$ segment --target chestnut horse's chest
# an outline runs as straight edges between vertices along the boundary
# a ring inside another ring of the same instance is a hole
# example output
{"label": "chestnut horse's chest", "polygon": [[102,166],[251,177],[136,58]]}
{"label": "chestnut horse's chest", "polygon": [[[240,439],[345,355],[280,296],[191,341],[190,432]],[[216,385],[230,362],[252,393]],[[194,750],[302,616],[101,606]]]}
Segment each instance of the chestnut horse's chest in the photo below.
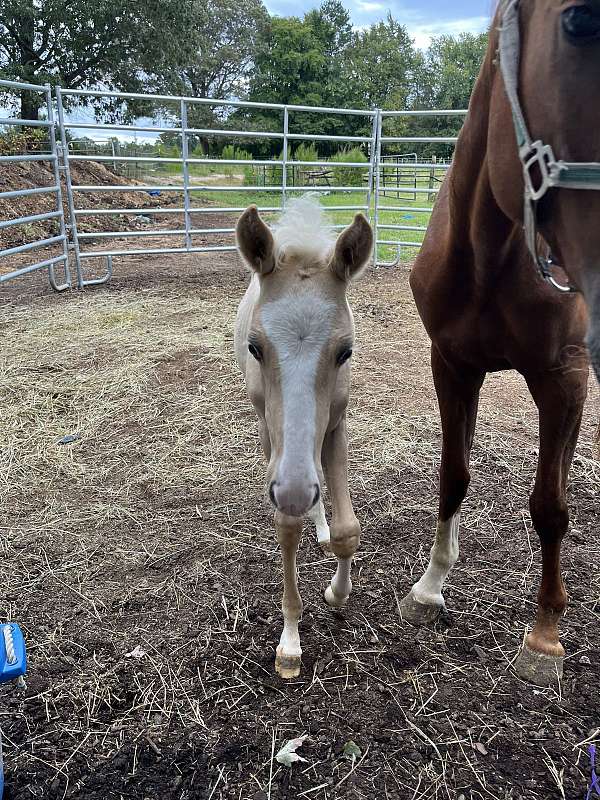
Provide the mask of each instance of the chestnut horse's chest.
{"label": "chestnut horse's chest", "polygon": [[519,270],[531,268],[524,254],[523,263],[497,264],[493,271],[502,278],[482,287],[473,277],[476,271],[466,266],[465,259],[431,257],[426,250],[418,259],[411,276],[411,284],[419,313],[435,346],[447,360],[489,372],[514,368],[521,372],[531,369],[550,368],[563,364],[566,351],[583,347],[585,331],[585,311],[578,297],[559,295],[541,283],[535,274],[524,274]]}

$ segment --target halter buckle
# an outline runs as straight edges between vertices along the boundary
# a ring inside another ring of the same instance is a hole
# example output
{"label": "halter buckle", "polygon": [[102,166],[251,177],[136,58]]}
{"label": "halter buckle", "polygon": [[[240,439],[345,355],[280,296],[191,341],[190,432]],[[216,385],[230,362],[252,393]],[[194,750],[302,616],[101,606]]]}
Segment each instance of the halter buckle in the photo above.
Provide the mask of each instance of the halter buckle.
{"label": "halter buckle", "polygon": [[[554,178],[556,173],[557,163],[551,146],[545,144],[540,140],[527,144],[520,151],[520,158],[522,162],[526,194],[532,201],[537,202],[556,184]],[[534,178],[533,171],[536,166],[539,174]]]}

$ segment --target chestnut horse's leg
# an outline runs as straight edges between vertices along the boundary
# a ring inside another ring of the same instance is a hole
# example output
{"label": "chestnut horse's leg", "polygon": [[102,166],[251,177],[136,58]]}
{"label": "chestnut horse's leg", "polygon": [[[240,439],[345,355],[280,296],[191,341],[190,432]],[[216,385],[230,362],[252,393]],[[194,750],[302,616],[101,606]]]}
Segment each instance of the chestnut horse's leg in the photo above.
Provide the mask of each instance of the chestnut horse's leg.
{"label": "chestnut horse's leg", "polygon": [[287,679],[299,677],[301,665],[301,650],[298,626],[302,613],[302,602],[298,588],[296,564],[296,556],[302,532],[302,519],[289,517],[275,511],[275,524],[282,555],[284,579],[284,590],[282,604],[282,608],[284,619],[284,627],[276,653],[276,670],[282,678]]}
{"label": "chestnut horse's leg", "polygon": [[332,516],[330,527],[331,541],[330,547],[338,561],[337,571],[325,592],[325,600],[331,607],[344,607],[353,588],[350,576],[352,560],[360,542],[360,526],[353,509],[348,487],[348,442],[346,417],[344,416],[337,428],[326,435],[323,447],[323,465],[331,498]]}
{"label": "chestnut horse's leg", "polygon": [[566,594],[561,574],[560,555],[562,540],[568,529],[569,517],[566,496],[567,479],[577,441],[587,389],[588,369],[585,363],[579,368],[525,376],[532,395],[539,410],[540,449],[535,484],[530,500],[531,519],[540,539],[542,555],[542,577],[539,591],[536,621],[515,664],[516,671],[523,678],[539,685],[553,685],[562,675],[564,650],[559,640],[559,622],[566,606]]}
{"label": "chestnut horse's leg", "polygon": [[443,359],[436,347],[432,346],[431,364],[439,404],[443,435],[440,483],[439,513],[436,536],[431,552],[429,564],[424,574],[400,604],[402,617],[414,625],[421,625],[433,622],[445,608],[442,592],[443,585],[459,554],[459,544],[458,540],[461,505],[466,495],[470,480],[469,460],[475,429],[480,389],[485,375],[483,371],[468,370],[451,364]]}

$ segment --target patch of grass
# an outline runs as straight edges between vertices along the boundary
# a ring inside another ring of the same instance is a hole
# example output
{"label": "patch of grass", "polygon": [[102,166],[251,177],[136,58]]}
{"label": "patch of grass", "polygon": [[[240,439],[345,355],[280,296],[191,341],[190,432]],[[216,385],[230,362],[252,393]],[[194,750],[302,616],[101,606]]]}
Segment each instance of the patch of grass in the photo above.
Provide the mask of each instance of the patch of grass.
{"label": "patch of grass", "polygon": [[[381,189],[379,202],[378,241],[420,243],[423,239],[436,195],[421,191],[440,187],[444,174],[443,170],[437,170],[434,176],[422,171],[417,174],[416,185],[392,189],[387,186]],[[336,185],[348,185],[361,174],[361,170],[344,168],[342,160],[340,166],[334,168],[334,186],[314,186],[314,192],[320,203],[327,209],[338,206],[353,206],[369,212],[371,223],[375,218],[374,191],[371,195],[370,205],[367,210],[367,189],[359,186],[353,192],[335,192]],[[254,191],[227,191],[211,190],[207,180],[207,190],[192,194],[192,205],[199,208],[207,204],[235,208],[244,208],[251,204],[261,207],[281,207],[282,192]],[[253,185],[264,182],[254,168],[230,167],[230,174],[224,175],[223,168],[211,167],[206,168],[202,165],[190,165],[190,173],[192,180],[213,175],[223,175],[216,182],[234,187],[242,184]],[[377,254],[379,262],[395,262],[399,255],[401,263],[413,261],[419,247],[402,246],[399,251],[396,245],[380,244]],[[352,221],[355,210],[331,210],[329,215],[333,225],[346,225]],[[280,184],[281,168],[266,168],[264,178],[268,185]],[[166,174],[182,176],[180,166],[165,164]],[[288,175],[288,187],[287,196],[291,198],[305,194],[295,191]],[[344,160],[360,160],[357,154],[352,151],[345,151]],[[408,180],[412,177],[410,169],[402,178]],[[309,152],[303,152],[303,160],[308,160]],[[400,230],[390,229],[384,226],[400,226]]]}

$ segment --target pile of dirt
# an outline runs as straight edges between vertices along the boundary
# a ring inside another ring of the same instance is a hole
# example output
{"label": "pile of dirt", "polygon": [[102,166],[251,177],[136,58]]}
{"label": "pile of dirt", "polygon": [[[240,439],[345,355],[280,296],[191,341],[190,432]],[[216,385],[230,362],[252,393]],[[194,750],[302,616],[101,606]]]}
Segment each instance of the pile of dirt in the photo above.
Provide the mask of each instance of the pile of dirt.
{"label": "pile of dirt", "polygon": [[[76,193],[76,205],[78,209],[125,208],[138,210],[142,215],[144,210],[168,206],[172,207],[182,203],[181,194],[174,192],[161,193],[157,196],[151,196],[146,192],[134,191],[94,192]],[[35,161],[31,162],[0,164],[0,191],[4,192],[50,186],[55,183],[51,162]],[[141,182],[118,175],[99,163],[91,162],[73,162],[70,166],[73,185],[96,185],[100,186],[121,185],[141,186]],[[55,194],[50,193],[0,200],[0,219],[5,220],[46,213],[56,210]],[[58,232],[58,223],[54,219],[11,227],[1,232],[0,248],[8,248],[54,235]],[[147,224],[147,220],[140,220],[137,215],[105,215],[78,218],[78,231],[89,232],[115,230],[135,230]],[[171,226],[168,218],[152,217],[158,229]],[[65,217],[68,221],[68,209],[63,180],[63,201]]]}

